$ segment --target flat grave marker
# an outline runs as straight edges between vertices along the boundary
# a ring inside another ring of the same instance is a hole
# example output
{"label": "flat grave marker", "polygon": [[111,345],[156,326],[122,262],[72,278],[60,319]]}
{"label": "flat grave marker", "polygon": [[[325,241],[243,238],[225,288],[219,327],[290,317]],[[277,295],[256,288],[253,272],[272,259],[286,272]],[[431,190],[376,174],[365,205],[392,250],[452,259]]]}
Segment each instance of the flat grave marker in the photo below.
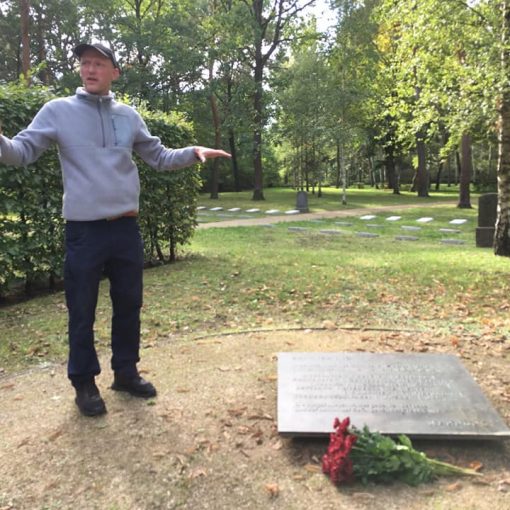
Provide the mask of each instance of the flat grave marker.
{"label": "flat grave marker", "polygon": [[401,229],[408,231],[420,231],[422,228],[418,226],[407,226],[403,225],[405,226],[401,226]]}
{"label": "flat grave marker", "polygon": [[439,231],[445,233],[454,233],[456,234],[461,233],[461,230],[457,229],[445,228],[440,228]]}
{"label": "flat grave marker", "polygon": [[379,237],[379,234],[374,233],[370,232],[364,232],[360,231],[362,232],[356,232],[356,234],[358,237],[367,238],[374,238]]}
{"label": "flat grave marker", "polygon": [[376,218],[376,216],[374,215],[365,215],[360,217],[361,220],[371,220]]}
{"label": "flat grave marker", "polygon": [[401,216],[390,216],[386,218],[386,221],[388,221],[392,222],[397,221],[401,219]]}
{"label": "flat grave marker", "polygon": [[341,226],[345,226],[348,227],[353,225],[353,223],[351,222],[337,221],[339,222],[335,222],[335,225]]}
{"label": "flat grave marker", "polygon": [[336,229],[323,229],[319,231],[321,234],[332,235],[337,235],[344,234],[344,232],[340,230]]}
{"label": "flat grave marker", "polygon": [[428,223],[434,220],[433,219],[432,217],[423,217],[416,220],[419,223]]}
{"label": "flat grave marker", "polygon": [[223,209],[223,207],[216,207],[208,209],[213,212],[222,211]]}
{"label": "flat grave marker", "polygon": [[441,239],[441,243],[445,244],[454,245],[464,245],[465,243],[466,242],[460,239]]}
{"label": "flat grave marker", "polygon": [[292,215],[296,214],[300,214],[300,211],[296,209],[292,209],[294,210],[289,210],[285,211],[285,214]]}
{"label": "flat grave marker", "polygon": [[457,357],[453,355],[434,353],[415,353],[291,352],[278,353],[278,391],[277,396],[278,432],[283,435],[294,436],[309,436],[326,435],[332,432],[334,419],[350,417],[352,425],[360,429],[366,425],[372,430],[391,435],[404,434],[417,438],[464,439],[498,439],[510,437],[510,430]]}
{"label": "flat grave marker", "polygon": [[465,224],[467,221],[467,219],[454,219],[449,222],[449,223],[454,225],[458,225]]}
{"label": "flat grave marker", "polygon": [[413,236],[397,235],[399,236],[395,236],[395,240],[404,241],[417,241],[419,238],[417,236]]}

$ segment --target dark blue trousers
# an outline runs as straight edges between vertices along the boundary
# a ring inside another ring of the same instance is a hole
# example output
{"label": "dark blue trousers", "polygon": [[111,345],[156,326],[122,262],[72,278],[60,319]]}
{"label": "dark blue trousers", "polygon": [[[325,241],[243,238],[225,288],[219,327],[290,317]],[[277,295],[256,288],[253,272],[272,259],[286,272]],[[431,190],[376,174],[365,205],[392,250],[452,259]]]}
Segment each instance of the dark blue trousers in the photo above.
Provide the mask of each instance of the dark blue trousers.
{"label": "dark blue trousers", "polygon": [[67,221],[65,229],[66,252],[64,268],[65,293],[69,317],[69,347],[68,376],[75,387],[100,373],[100,367],[94,343],[94,326],[100,279],[106,274],[110,282],[110,294],[112,305],[111,346],[112,351],[111,366],[114,372],[128,375],[137,373],[136,365],[139,360],[140,330],[140,312],[142,304],[143,270],[143,246],[138,224],[135,217],[123,217],[115,220],[83,221]]}

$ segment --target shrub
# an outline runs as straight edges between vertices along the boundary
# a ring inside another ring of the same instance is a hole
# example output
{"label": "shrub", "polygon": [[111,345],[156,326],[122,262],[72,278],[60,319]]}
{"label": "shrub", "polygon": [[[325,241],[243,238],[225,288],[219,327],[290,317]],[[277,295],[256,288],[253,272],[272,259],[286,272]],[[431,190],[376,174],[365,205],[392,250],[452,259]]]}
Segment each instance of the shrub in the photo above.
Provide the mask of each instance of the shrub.
{"label": "shrub", "polygon": [[[62,188],[60,167],[56,148],[51,148],[35,163],[25,168],[15,168],[0,164],[0,227],[2,234],[0,241],[0,296],[12,290],[14,285],[23,285],[27,292],[42,281],[47,281],[50,289],[62,274],[63,252],[63,220],[61,216]],[[191,236],[196,223],[196,202],[198,197],[199,183],[198,170],[190,169],[174,172],[156,172],[138,159],[142,189],[140,199],[140,224],[145,246],[146,259],[175,260],[177,246],[186,243]],[[28,88],[22,84],[0,85],[0,119],[6,136],[13,136],[27,126],[44,103],[56,96],[50,89],[38,86]],[[142,110],[142,114],[151,132],[160,138],[167,147],[179,147],[193,143],[193,128],[181,119],[161,113]],[[168,255],[163,254],[168,247]]]}

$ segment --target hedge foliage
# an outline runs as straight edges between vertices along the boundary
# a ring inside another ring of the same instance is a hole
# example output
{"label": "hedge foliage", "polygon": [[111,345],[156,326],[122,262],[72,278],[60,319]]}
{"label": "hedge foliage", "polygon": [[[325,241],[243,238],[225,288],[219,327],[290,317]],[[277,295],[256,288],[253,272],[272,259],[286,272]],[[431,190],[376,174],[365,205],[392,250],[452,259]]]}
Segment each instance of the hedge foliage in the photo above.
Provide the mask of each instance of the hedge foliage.
{"label": "hedge foliage", "polygon": [[[14,287],[24,286],[26,293],[43,282],[51,288],[62,276],[64,252],[64,221],[61,216],[62,192],[61,172],[56,148],[51,148],[35,163],[24,168],[15,168],[0,164],[0,296],[10,293]],[[196,206],[200,183],[198,168],[169,172],[157,172],[137,158],[141,184],[140,209],[140,225],[144,241],[146,262],[175,260],[177,247],[188,242],[196,225]],[[41,106],[55,96],[48,88],[35,86],[28,88],[22,84],[0,85],[0,120],[5,135],[11,137],[28,125]],[[167,147],[183,147],[195,143],[191,126],[178,117],[160,112],[150,112],[142,109],[140,112],[152,134],[158,136]]]}

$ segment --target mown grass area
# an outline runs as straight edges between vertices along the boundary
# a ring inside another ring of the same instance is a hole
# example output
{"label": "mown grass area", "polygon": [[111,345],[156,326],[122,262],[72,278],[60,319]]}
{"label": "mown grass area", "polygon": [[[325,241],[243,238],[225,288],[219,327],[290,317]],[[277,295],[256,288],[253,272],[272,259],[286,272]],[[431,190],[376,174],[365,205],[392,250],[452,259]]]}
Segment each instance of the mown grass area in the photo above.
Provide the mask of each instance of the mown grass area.
{"label": "mown grass area", "polygon": [[[145,274],[145,298],[142,319],[143,344],[146,348],[177,335],[191,339],[206,335],[264,328],[322,327],[325,322],[339,326],[398,329],[435,332],[439,335],[488,335],[500,341],[508,341],[510,330],[508,283],[510,259],[494,256],[492,249],[475,248],[476,210],[460,210],[451,205],[419,207],[402,211],[402,220],[387,222],[386,217],[399,212],[397,207],[368,222],[379,227],[370,227],[358,217],[303,222],[281,223],[271,226],[199,229],[177,263],[147,270]],[[58,293],[0,309],[0,368],[7,372],[35,363],[47,361],[64,361],[66,352],[66,313],[63,294]],[[102,349],[109,346],[110,311],[107,282],[102,285],[96,325],[98,347]],[[421,225],[420,232],[405,232],[402,225],[420,225],[415,220],[424,216],[434,216],[434,222]],[[464,245],[447,245],[440,241],[446,237],[464,241]],[[376,232],[380,236],[372,239],[357,237],[360,231]],[[417,241],[397,241],[395,237],[401,235],[417,235]],[[449,221],[456,218],[468,219],[464,226],[452,226]],[[459,233],[451,234],[440,233],[439,228],[458,228]],[[299,225],[306,230],[298,232],[288,229]],[[341,230],[340,234],[325,233],[320,230]],[[337,225],[337,221],[350,222],[351,226]]]}
{"label": "mown grass area", "polygon": [[[454,186],[448,187],[444,186],[441,191],[431,191],[428,198],[418,198],[415,192],[402,191],[400,195],[396,195],[390,190],[376,190],[368,187],[364,189],[348,188],[346,193],[347,205],[342,205],[342,190],[332,187],[326,187],[322,189],[322,195],[319,199],[317,190],[308,193],[308,201],[310,212],[317,212],[364,207],[362,208],[371,208],[386,205],[397,205],[420,204],[434,201],[458,201],[458,187]],[[264,190],[265,201],[252,201],[252,191],[220,193],[218,199],[210,199],[208,194],[201,194],[199,200],[199,206],[204,206],[208,208],[219,207],[226,209],[239,207],[243,210],[258,208],[264,211],[271,209],[278,209],[284,211],[296,208],[296,190],[291,188],[269,188]],[[477,194],[472,194],[473,205],[477,205]]]}

